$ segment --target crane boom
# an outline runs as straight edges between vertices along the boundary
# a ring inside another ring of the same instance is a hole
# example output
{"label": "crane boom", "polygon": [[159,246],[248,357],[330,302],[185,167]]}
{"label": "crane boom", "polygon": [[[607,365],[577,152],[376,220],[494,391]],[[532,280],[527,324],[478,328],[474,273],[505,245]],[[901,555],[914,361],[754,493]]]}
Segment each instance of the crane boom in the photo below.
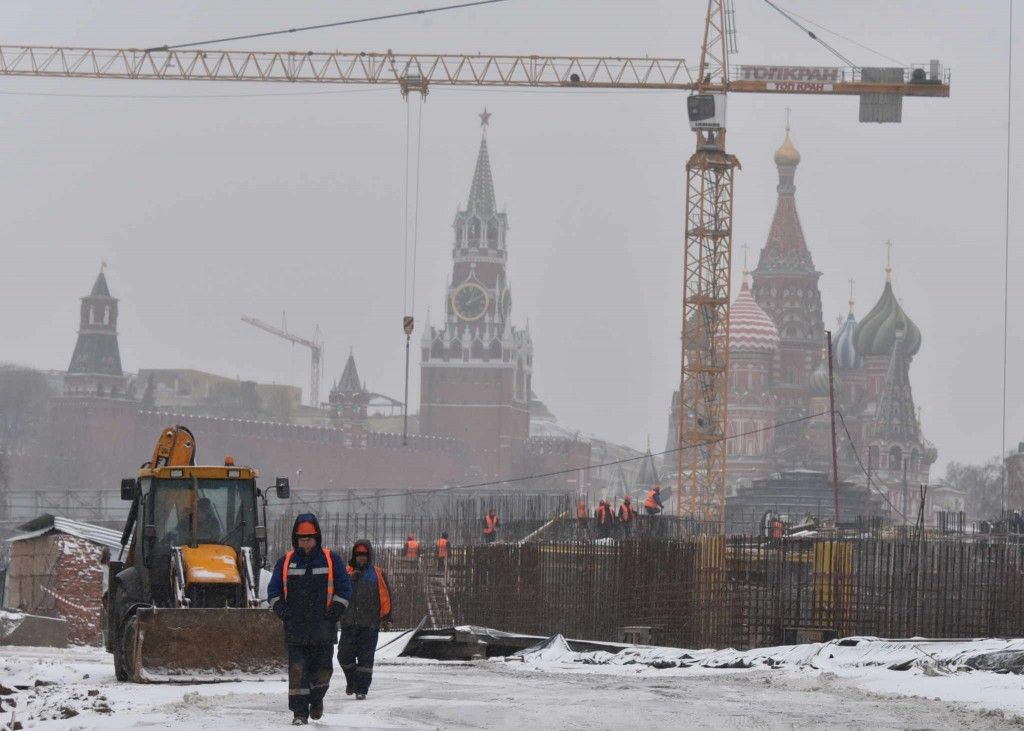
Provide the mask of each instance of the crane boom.
{"label": "crane boom", "polygon": [[[682,58],[653,58],[649,57],[464,54],[369,52],[260,51],[183,49],[161,50],[15,45],[0,45],[0,76],[146,80],[215,81],[397,85],[403,90],[426,90],[430,85],[453,86],[511,86],[515,87],[657,89],[689,91],[698,89],[746,93],[781,93],[849,95],[884,93],[906,96],[949,96],[948,75],[938,83],[913,83],[914,69],[902,69],[902,80],[879,82],[864,79],[859,68],[829,68],[833,84],[775,82],[755,70],[789,67],[734,67],[728,71],[733,80],[722,83],[717,72],[712,83],[699,85]],[[721,68],[726,59],[714,51],[715,68]]]}
{"label": "crane boom", "polygon": [[241,320],[257,328],[293,343],[309,348],[311,355],[310,406],[319,407],[319,388],[321,376],[323,344],[319,336],[319,328],[315,329],[314,339],[308,339],[294,334],[253,317],[242,315]]}

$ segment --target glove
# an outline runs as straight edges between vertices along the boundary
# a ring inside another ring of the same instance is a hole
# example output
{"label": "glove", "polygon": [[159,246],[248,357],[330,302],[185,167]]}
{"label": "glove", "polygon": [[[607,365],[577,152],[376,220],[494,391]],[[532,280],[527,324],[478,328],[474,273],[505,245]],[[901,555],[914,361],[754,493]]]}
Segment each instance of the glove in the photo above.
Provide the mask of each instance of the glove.
{"label": "glove", "polygon": [[393,624],[392,619],[388,618],[381,621],[381,630],[385,632],[390,632],[393,628]]}
{"label": "glove", "polygon": [[273,605],[272,609],[276,616],[283,621],[286,621],[291,618],[291,612],[285,600],[280,597]]}
{"label": "glove", "polygon": [[345,609],[345,605],[340,602],[332,601],[331,606],[326,611],[326,618],[332,622],[338,621],[344,613]]}

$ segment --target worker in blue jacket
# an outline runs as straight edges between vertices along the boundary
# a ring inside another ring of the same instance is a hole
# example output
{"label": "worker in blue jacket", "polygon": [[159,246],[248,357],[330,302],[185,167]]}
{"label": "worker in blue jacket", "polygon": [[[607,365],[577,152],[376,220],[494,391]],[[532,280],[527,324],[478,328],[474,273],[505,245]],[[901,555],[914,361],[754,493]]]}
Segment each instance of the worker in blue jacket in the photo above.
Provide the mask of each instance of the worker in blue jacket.
{"label": "worker in blue jacket", "polygon": [[322,547],[322,535],[317,517],[309,512],[297,516],[292,529],[292,549],[277,562],[268,586],[267,598],[271,608],[284,623],[284,631],[288,654],[289,708],[293,713],[293,725],[307,724],[309,718],[320,719],[323,713],[323,702],[333,670],[333,647],[337,638],[337,624],[352,597],[352,586],[343,560],[334,552]]}

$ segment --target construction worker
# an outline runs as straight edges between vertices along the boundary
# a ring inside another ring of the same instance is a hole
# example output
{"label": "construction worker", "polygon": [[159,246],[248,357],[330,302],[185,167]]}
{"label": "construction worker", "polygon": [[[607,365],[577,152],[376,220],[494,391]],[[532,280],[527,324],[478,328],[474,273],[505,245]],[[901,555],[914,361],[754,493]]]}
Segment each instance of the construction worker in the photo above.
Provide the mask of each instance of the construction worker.
{"label": "construction worker", "polygon": [[444,572],[449,553],[449,541],[447,532],[442,532],[440,537],[436,540],[436,548],[437,570],[440,572]]}
{"label": "construction worker", "polygon": [[271,608],[283,622],[288,656],[289,708],[293,713],[293,725],[307,725],[309,718],[320,719],[323,713],[323,702],[333,670],[333,648],[337,635],[337,623],[352,598],[352,585],[346,572],[342,570],[343,561],[338,555],[322,546],[322,535],[316,515],[305,513],[297,516],[292,529],[292,550],[287,552],[277,563],[269,581],[267,596]]}
{"label": "construction worker", "polygon": [[599,538],[607,538],[611,536],[612,528],[614,524],[614,518],[609,500],[605,498],[599,502],[599,505],[595,512],[597,530]]}
{"label": "construction worker", "polygon": [[576,511],[576,517],[577,535],[582,537],[586,535],[587,529],[588,512],[586,502],[582,499],[580,499],[577,504]]}
{"label": "construction worker", "polygon": [[497,532],[500,525],[500,521],[495,509],[491,508],[484,519],[484,526],[483,530],[484,538],[486,543],[492,543],[496,541],[497,537]]}
{"label": "construction worker", "polygon": [[405,553],[405,558],[414,561],[418,561],[419,557],[420,545],[414,534],[410,533],[407,538],[404,545]]}
{"label": "construction worker", "polygon": [[343,616],[338,652],[338,661],[346,677],[346,695],[355,694],[357,700],[364,700],[371,684],[375,651],[380,630],[389,631],[391,627],[392,598],[386,576],[382,570],[374,564],[372,544],[367,540],[359,540],[353,546],[351,557],[346,569],[352,581],[353,591],[349,608]]}
{"label": "construction worker", "polygon": [[660,494],[661,489],[659,485],[655,484],[647,493],[644,503],[644,507],[646,514],[651,516],[659,514],[663,509],[663,505]]}
{"label": "construction worker", "polygon": [[633,522],[636,514],[631,504],[631,496],[624,496],[624,502],[620,507],[617,515],[618,521],[622,528],[623,536],[628,537],[631,535]]}

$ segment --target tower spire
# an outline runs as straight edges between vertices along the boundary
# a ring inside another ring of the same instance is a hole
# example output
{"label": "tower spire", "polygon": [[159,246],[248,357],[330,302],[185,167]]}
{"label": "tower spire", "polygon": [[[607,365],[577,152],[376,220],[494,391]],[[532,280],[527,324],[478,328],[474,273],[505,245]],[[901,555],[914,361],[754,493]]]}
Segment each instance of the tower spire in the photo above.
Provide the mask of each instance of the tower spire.
{"label": "tower spire", "polygon": [[849,308],[849,314],[852,315],[854,310],[854,288],[855,280],[851,278],[847,281],[849,281],[849,298],[848,302]]}
{"label": "tower spire", "polygon": [[893,245],[891,241],[886,241],[887,253],[886,266],[885,268],[886,282],[891,282],[892,267],[891,264],[891,254]]}
{"label": "tower spire", "polygon": [[481,140],[467,207],[467,211],[485,218],[490,217],[496,210],[495,194],[487,144],[487,131],[491,114],[486,109],[479,115],[481,122]]}

